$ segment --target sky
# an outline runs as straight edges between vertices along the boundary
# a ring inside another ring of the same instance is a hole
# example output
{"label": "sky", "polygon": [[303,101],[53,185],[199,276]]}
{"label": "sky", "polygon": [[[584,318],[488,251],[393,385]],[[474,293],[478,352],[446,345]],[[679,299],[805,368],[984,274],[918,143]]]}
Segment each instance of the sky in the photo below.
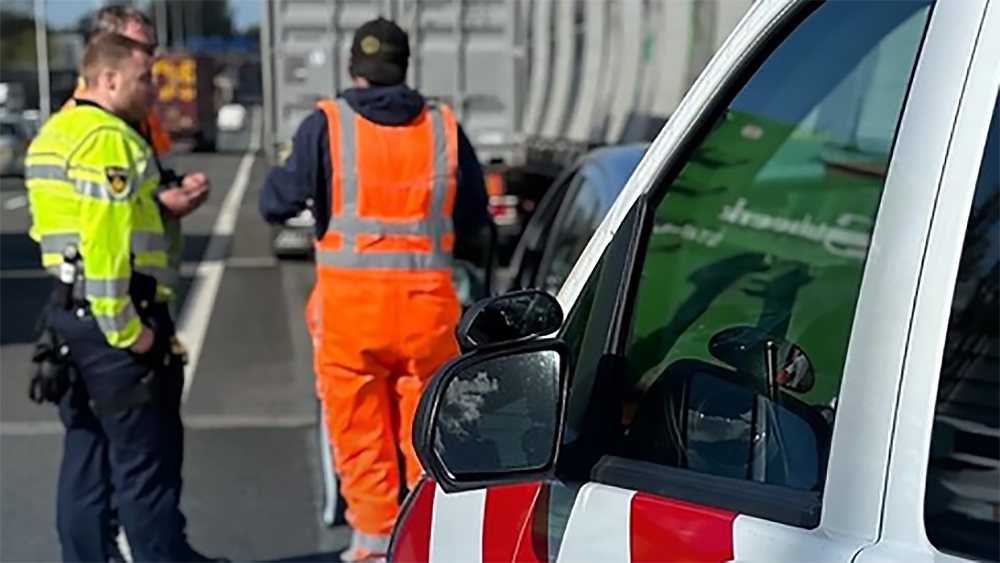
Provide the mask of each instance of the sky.
{"label": "sky", "polygon": [[[104,4],[103,0],[46,0],[46,13],[48,22],[54,27],[61,28],[74,25],[84,14]],[[240,29],[260,22],[261,0],[229,0],[236,28]],[[149,2],[139,1],[140,6]],[[196,0],[175,0],[179,1],[198,1]]]}

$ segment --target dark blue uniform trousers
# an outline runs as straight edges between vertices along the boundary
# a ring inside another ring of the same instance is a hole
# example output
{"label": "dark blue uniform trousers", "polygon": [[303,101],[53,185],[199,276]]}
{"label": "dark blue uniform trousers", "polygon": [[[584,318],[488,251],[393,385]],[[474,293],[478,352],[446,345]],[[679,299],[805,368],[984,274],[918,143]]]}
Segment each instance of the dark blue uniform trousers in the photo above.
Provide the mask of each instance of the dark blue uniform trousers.
{"label": "dark blue uniform trousers", "polygon": [[[58,487],[57,524],[64,560],[68,562],[106,562],[114,542],[111,504],[113,491],[119,522],[125,530],[134,562],[198,562],[209,560],[189,547],[186,537],[186,520],[179,508],[184,443],[183,428],[179,410],[183,378],[183,367],[175,360],[170,370],[158,370],[152,400],[104,410],[92,408],[92,401],[98,405],[134,390],[152,370],[131,352],[110,347],[92,316],[82,310],[54,310],[50,317],[51,327],[67,342],[74,371],[73,386],[59,404],[60,417],[66,429],[63,458]],[[168,339],[174,330],[165,306],[154,305],[152,316],[158,319],[157,339]]]}

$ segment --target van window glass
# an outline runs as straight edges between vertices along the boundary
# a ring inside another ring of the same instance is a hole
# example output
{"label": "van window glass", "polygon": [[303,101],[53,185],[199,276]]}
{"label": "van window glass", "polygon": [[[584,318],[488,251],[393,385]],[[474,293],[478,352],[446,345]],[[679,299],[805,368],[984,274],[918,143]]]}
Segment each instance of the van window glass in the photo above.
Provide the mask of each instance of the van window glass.
{"label": "van window glass", "polygon": [[584,336],[590,317],[596,293],[600,269],[604,262],[602,258],[583,287],[573,307],[566,316],[560,337],[568,346],[574,359],[574,364],[578,364]]}
{"label": "van window glass", "polygon": [[[895,137],[932,3],[906,0],[895,2],[826,2],[809,15],[751,76],[655,206],[654,225],[645,251],[627,354],[629,365],[623,423],[628,429],[624,457],[687,468],[701,473],[766,482],[802,490],[818,490],[822,483],[843,368],[870,237],[882,193]],[[664,401],[660,394],[677,379],[691,378],[683,402]],[[776,345],[772,362],[768,341]]]}
{"label": "van window glass", "polygon": [[557,293],[581,254],[603,219],[601,208],[600,194],[592,176],[595,171],[585,167],[574,178],[557,220],[558,222],[547,245],[546,270],[542,279],[543,289],[553,294]]}
{"label": "van window glass", "polygon": [[925,496],[925,527],[930,542],[940,550],[979,560],[1000,561],[1000,404],[1000,248],[1000,104],[995,106],[962,250],[944,350],[932,436]]}
{"label": "van window glass", "polygon": [[[567,345],[573,358],[574,374],[574,381],[591,383],[597,366],[591,358],[583,358],[584,344],[588,329],[592,330],[596,323],[592,322],[594,306],[601,272],[606,261],[603,256],[591,273],[580,293],[572,309],[567,314],[560,337]],[[580,433],[582,412],[586,407],[586,402],[574,402],[574,397],[570,397],[567,406],[568,419],[564,431],[564,442],[573,442]],[[572,460],[568,461],[564,450],[560,462],[576,466]],[[588,350],[593,357],[595,350]]]}

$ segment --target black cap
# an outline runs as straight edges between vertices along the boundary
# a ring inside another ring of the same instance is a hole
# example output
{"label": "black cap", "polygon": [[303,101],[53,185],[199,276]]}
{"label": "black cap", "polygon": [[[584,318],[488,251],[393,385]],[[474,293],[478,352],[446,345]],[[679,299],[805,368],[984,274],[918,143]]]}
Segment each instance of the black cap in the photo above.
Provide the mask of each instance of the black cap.
{"label": "black cap", "polygon": [[366,78],[372,85],[395,85],[405,82],[410,54],[408,36],[398,25],[386,19],[379,17],[360,26],[355,33],[351,50],[350,70],[352,75]]}

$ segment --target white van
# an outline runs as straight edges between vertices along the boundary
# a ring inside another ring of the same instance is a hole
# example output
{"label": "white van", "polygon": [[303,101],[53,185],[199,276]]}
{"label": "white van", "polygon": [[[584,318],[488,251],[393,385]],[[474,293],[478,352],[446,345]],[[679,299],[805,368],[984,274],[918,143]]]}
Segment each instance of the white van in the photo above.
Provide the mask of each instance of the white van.
{"label": "white van", "polygon": [[763,0],[753,7],[714,58],[653,144],[555,298],[534,289],[506,294],[473,305],[458,333],[469,352],[440,370],[422,399],[413,433],[427,476],[408,498],[396,527],[389,559],[396,562],[618,562],[667,561],[843,562],[1000,560],[1000,301],[998,297],[1000,162],[1000,0],[827,1]]}

